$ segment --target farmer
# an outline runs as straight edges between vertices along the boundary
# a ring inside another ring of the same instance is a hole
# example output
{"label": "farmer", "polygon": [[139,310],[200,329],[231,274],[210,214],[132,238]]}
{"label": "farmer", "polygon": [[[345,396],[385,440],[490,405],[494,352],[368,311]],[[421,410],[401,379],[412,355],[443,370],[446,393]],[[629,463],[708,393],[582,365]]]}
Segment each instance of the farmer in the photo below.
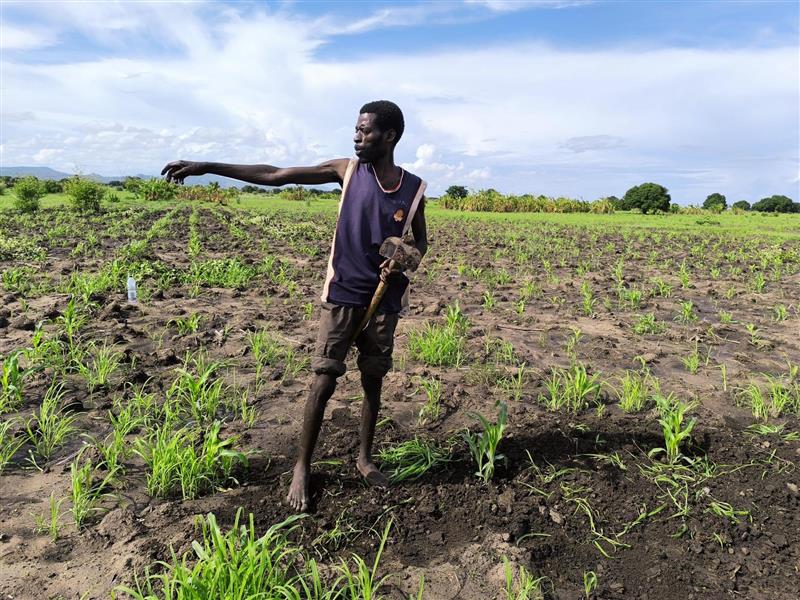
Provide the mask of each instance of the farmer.
{"label": "farmer", "polygon": [[186,177],[207,174],[221,175],[258,185],[315,184],[340,183],[343,191],[321,298],[322,308],[314,358],[311,365],[315,375],[305,407],[303,427],[293,477],[286,500],[294,510],[308,510],[311,460],[323,419],[325,407],[336,386],[337,378],[344,374],[349,343],[364,315],[380,279],[389,285],[373,318],[355,340],[359,353],[357,361],[364,393],[361,415],[360,442],[357,469],[370,485],[386,487],[389,482],[373,462],[372,447],[383,378],[392,366],[393,337],[399,314],[405,303],[408,279],[379,255],[378,249],[385,238],[407,234],[410,225],[416,247],[423,256],[428,248],[423,198],[426,182],[394,164],[394,150],[404,131],[404,118],[398,106],[390,101],[375,101],[362,106],[355,126],[354,147],[356,159],[333,159],[315,166],[283,168],[266,165],[240,165],[200,162],[178,161],[167,164],[161,174],[180,184]]}

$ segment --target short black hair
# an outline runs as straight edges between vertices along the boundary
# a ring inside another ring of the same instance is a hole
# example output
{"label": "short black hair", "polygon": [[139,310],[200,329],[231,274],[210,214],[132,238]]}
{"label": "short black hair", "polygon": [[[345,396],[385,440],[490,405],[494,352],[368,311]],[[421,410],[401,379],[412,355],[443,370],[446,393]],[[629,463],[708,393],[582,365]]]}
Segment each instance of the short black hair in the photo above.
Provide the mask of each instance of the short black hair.
{"label": "short black hair", "polygon": [[393,128],[396,132],[395,144],[399,141],[404,131],[404,118],[401,110],[395,103],[385,100],[378,100],[363,105],[360,110],[360,114],[371,113],[376,114],[375,123],[381,130],[386,131]]}

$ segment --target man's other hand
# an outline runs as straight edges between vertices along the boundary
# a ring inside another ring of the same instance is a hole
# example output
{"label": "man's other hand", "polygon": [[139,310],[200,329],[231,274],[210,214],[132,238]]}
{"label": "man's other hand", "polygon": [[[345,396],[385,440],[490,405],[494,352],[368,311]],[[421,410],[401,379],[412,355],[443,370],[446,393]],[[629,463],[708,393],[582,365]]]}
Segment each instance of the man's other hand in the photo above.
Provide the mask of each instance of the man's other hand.
{"label": "man's other hand", "polygon": [[182,160],[178,160],[167,164],[162,170],[161,175],[164,175],[167,181],[179,184],[183,184],[185,178],[191,176],[197,176],[205,174],[203,163]]}
{"label": "man's other hand", "polygon": [[388,283],[390,279],[399,275],[402,271],[401,265],[390,259],[386,259],[380,266],[381,269],[380,274],[380,280],[385,283]]}

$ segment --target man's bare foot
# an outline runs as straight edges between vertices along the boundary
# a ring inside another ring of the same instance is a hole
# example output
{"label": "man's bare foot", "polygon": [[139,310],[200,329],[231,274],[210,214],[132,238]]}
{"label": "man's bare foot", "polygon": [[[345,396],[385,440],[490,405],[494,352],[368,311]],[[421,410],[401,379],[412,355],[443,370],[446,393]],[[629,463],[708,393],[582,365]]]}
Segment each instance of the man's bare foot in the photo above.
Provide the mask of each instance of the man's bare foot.
{"label": "man's bare foot", "polygon": [[374,463],[375,462],[359,459],[357,461],[357,468],[362,475],[371,486],[380,487],[389,487],[389,481],[385,475],[383,475]]}
{"label": "man's bare foot", "polygon": [[290,507],[299,512],[304,512],[308,509],[309,499],[308,489],[309,487],[309,470],[302,463],[296,463],[294,470],[293,477],[286,500]]}

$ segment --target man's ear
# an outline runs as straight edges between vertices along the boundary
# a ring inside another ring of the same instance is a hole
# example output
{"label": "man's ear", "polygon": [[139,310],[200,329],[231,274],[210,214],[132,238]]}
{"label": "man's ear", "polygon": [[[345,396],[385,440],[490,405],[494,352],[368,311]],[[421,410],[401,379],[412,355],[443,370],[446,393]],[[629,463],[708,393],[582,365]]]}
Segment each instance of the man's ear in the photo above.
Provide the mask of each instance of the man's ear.
{"label": "man's ear", "polygon": [[390,129],[385,132],[384,133],[384,138],[386,142],[390,143],[394,143],[396,140],[397,135],[395,129]]}

